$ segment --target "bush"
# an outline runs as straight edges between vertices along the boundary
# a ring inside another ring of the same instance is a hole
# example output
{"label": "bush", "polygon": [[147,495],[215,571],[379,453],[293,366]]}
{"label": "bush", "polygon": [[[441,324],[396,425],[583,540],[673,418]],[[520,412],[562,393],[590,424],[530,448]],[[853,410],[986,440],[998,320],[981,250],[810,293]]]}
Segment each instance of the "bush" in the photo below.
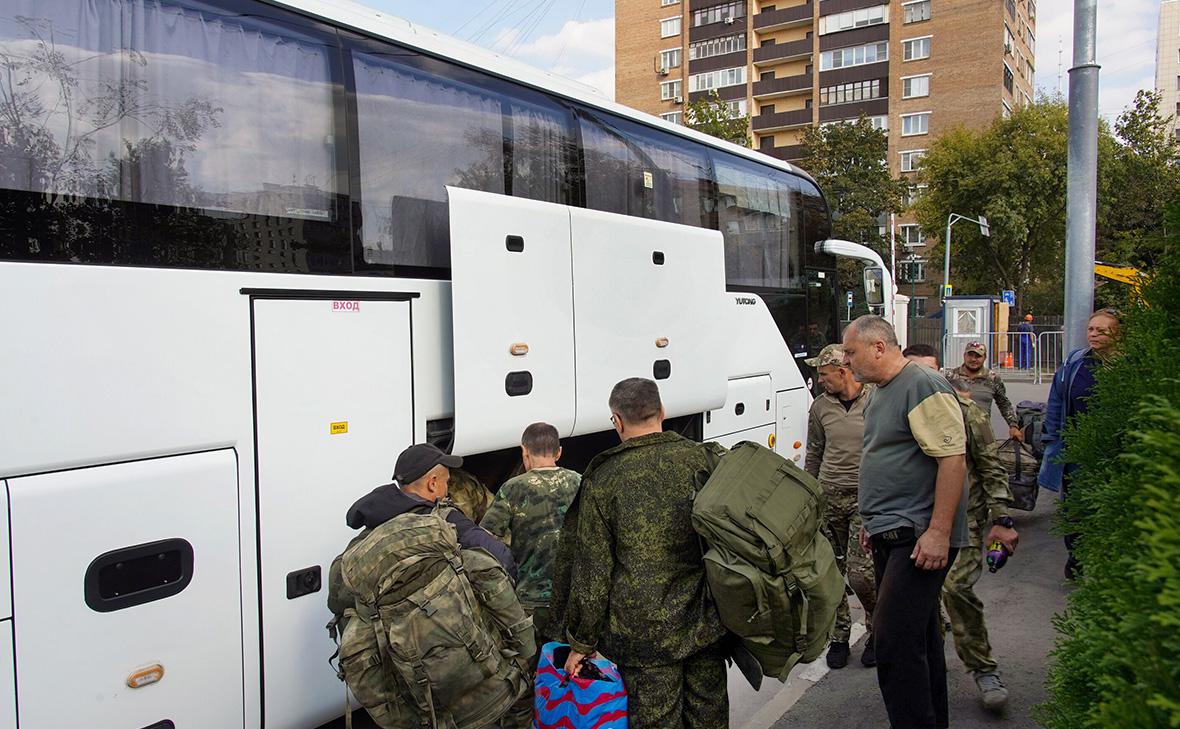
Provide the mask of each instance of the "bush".
{"label": "bush", "polygon": [[1070,512],[1061,518],[1060,529],[1081,535],[1076,551],[1085,573],[1056,623],[1059,636],[1048,678],[1050,700],[1038,709],[1038,720],[1051,729],[1180,727],[1180,256],[1174,255],[1156,270],[1141,302],[1128,315],[1123,328],[1121,355],[1098,372],[1089,410],[1067,430],[1067,459],[1082,466],[1070,487]]}

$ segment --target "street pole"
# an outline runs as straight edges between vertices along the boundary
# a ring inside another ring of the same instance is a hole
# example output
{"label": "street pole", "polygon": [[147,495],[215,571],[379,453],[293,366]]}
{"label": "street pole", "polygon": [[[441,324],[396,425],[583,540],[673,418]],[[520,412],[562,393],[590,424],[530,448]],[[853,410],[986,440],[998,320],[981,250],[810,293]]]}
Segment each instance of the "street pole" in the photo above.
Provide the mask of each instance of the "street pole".
{"label": "street pole", "polygon": [[1096,62],[1096,30],[1097,0],[1075,0],[1073,66],[1069,71],[1069,107],[1065,292],[1064,354],[1086,346],[1086,325],[1094,303],[1094,267],[1096,228],[1096,188],[1099,66]]}
{"label": "street pole", "polygon": [[950,268],[951,233],[953,223],[957,220],[958,216],[954,214],[948,215],[948,217],[945,235],[944,268],[939,300],[945,302],[947,285],[949,284]]}

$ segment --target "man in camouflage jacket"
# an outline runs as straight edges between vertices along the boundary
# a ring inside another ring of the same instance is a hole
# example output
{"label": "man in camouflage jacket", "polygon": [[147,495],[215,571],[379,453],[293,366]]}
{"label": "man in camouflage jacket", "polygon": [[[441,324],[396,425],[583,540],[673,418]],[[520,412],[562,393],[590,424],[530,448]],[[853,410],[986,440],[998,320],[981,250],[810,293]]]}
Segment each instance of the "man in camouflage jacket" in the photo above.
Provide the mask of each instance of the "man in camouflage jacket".
{"label": "man in camouflage jacket", "polygon": [[965,346],[962,364],[943,373],[948,376],[960,378],[968,385],[972,400],[990,417],[993,401],[1001,416],[1009,426],[1009,436],[1023,442],[1023,434],[1019,426],[1019,420],[1008,396],[1003,381],[998,374],[985,366],[987,348],[982,342],[972,341]]}
{"label": "man in camouflage jacket", "polygon": [[[696,474],[707,468],[704,446],[672,433],[662,432],[663,410],[655,382],[633,377],[617,384],[610,395],[611,419],[623,442],[594,458],[585,474],[579,495],[563,527],[561,554],[572,561],[563,624],[572,649],[565,670],[576,673],[583,657],[600,652],[618,664],[629,693],[629,725],[634,729],[723,729],[728,726],[728,700],[724,655],[719,644],[725,632],[706,584],[701,543],[690,523]],[[555,597],[563,590],[555,585]]]}
{"label": "man in camouflage jacket", "polygon": [[970,547],[960,551],[943,585],[942,596],[951,623],[956,651],[964,665],[974,675],[985,709],[1002,712],[1007,703],[1008,691],[999,677],[998,664],[992,654],[983,605],[973,588],[983,571],[983,548],[997,540],[1014,553],[1018,539],[1009,510],[1012,500],[1007,473],[999,458],[990,416],[971,399],[969,383],[951,375],[948,380],[958,395],[966,426],[969,491],[968,520]]}

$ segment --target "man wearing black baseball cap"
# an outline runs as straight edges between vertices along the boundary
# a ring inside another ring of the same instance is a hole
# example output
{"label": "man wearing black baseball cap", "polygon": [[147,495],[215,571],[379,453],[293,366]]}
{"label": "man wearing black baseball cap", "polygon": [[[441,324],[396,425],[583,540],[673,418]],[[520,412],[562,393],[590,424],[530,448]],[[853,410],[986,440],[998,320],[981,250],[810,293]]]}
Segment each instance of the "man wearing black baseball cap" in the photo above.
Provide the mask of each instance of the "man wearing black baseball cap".
{"label": "man wearing black baseball cap", "polygon": [[[395,482],[378,487],[355,502],[348,511],[346,517],[347,524],[353,529],[374,528],[395,517],[411,511],[426,512],[433,508],[437,501],[448,496],[449,469],[462,466],[462,457],[447,454],[432,444],[414,444],[403,451],[397,459],[393,476]],[[456,508],[448,511],[447,520],[456,530],[460,547],[483,549],[496,558],[515,582],[517,575],[517,568],[508,547],[488,532],[475,524]]]}

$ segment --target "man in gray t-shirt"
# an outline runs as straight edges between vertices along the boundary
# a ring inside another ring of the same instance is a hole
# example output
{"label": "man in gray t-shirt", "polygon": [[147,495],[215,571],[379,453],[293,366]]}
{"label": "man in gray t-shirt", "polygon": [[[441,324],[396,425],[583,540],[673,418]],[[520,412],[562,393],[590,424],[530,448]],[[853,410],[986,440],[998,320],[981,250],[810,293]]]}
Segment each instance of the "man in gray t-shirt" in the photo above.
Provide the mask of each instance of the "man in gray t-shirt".
{"label": "man in gray t-shirt", "polygon": [[942,584],[959,547],[967,546],[965,475],[966,430],[956,396],[944,379],[904,359],[891,324],[878,316],[862,316],[846,328],[843,344],[846,359],[858,379],[878,385],[865,412],[864,447],[859,475],[859,506],[863,522],[862,546],[872,551],[878,598],[873,618],[878,680],[891,725],[896,729],[946,729],[949,725],[945,661],[938,606]]}

